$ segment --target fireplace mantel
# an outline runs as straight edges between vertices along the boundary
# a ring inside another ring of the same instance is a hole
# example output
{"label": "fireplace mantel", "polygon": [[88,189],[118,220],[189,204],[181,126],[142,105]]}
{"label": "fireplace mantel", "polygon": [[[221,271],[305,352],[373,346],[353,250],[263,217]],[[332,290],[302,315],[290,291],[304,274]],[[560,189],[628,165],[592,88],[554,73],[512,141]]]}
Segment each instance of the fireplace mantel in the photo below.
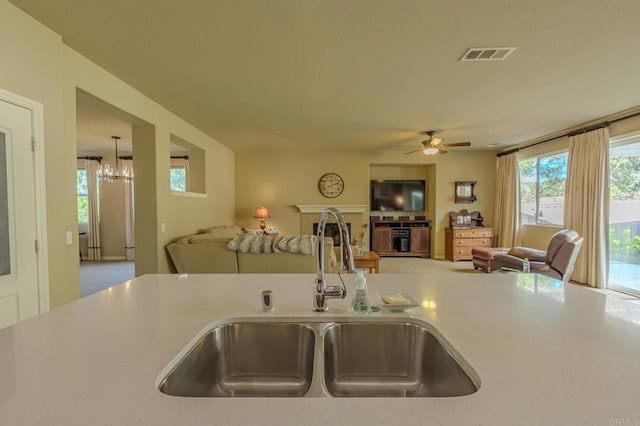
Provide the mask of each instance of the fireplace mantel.
{"label": "fireplace mantel", "polygon": [[345,213],[365,213],[368,209],[368,205],[296,205],[300,212],[301,213],[322,213],[325,209],[329,207],[333,207],[337,208],[340,212]]}

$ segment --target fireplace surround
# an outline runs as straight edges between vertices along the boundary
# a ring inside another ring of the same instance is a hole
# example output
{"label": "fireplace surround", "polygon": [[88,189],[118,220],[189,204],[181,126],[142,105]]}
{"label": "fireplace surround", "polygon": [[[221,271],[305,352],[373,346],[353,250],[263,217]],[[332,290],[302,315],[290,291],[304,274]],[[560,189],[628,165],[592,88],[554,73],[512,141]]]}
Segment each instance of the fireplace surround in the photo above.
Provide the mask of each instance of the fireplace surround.
{"label": "fireplace surround", "polygon": [[[368,224],[368,205],[296,205],[300,212],[300,234],[315,234],[314,229],[314,224],[317,224],[323,211],[329,207],[336,207],[343,215],[345,220],[350,226],[349,232],[352,239],[354,232],[359,238],[361,224]],[[329,234],[329,225],[335,225],[335,220],[330,217],[325,230],[325,236],[334,236]],[[368,247],[368,238],[365,238],[365,247]]]}

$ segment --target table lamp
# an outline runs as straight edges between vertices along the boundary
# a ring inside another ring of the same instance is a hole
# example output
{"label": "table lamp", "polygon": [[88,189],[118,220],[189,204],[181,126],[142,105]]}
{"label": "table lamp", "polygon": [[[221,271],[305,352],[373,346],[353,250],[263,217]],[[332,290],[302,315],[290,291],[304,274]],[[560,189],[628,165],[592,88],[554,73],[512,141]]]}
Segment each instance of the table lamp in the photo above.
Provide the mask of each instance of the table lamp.
{"label": "table lamp", "polygon": [[270,217],[269,212],[267,208],[263,206],[261,206],[257,208],[255,213],[254,218],[258,218],[261,219],[260,226],[260,228],[264,231],[266,227],[265,219]]}

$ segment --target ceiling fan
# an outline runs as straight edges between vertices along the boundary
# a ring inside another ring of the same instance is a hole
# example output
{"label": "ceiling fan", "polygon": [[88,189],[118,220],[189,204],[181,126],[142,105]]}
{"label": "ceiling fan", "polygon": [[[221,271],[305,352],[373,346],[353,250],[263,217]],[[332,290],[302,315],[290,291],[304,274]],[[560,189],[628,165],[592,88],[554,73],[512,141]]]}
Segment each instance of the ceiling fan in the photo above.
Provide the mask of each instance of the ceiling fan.
{"label": "ceiling fan", "polygon": [[426,155],[443,154],[447,153],[447,151],[442,148],[447,147],[457,147],[470,146],[472,142],[466,141],[467,142],[447,143],[442,143],[442,139],[433,136],[438,132],[434,130],[426,130],[419,133],[421,134],[428,135],[428,139],[422,142],[422,148],[405,153],[406,155],[421,151]]}

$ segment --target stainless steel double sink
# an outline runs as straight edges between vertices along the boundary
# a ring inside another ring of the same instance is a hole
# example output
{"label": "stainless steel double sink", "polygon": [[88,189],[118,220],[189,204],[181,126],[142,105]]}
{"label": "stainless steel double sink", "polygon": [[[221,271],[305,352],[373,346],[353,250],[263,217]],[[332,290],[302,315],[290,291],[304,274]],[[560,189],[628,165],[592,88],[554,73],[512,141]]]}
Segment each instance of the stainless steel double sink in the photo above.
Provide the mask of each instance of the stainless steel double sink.
{"label": "stainless steel double sink", "polygon": [[254,317],[215,323],[204,329],[163,371],[157,380],[158,390],[169,395],[191,397],[439,397],[467,395],[478,391],[480,380],[469,364],[461,357],[431,324],[412,318],[332,318],[331,322],[324,318],[258,318]]}

